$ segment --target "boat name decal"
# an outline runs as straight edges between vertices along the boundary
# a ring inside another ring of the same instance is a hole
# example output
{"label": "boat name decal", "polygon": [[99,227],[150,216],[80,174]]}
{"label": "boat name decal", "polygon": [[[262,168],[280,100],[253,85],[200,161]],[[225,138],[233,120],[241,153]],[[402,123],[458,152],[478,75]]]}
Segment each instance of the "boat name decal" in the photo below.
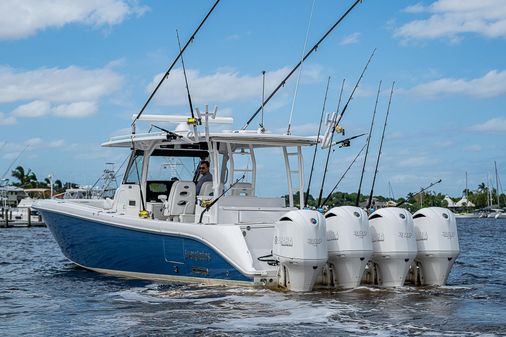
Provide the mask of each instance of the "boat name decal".
{"label": "boat name decal", "polygon": [[210,261],[211,259],[210,253],[198,251],[185,250],[185,258],[190,260],[203,261]]}

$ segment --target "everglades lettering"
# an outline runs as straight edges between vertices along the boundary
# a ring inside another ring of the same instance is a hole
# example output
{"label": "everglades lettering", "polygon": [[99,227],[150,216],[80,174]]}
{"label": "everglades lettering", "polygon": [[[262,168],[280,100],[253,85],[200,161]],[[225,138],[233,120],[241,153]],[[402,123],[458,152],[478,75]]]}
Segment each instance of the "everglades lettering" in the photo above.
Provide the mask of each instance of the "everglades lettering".
{"label": "everglades lettering", "polygon": [[191,260],[202,261],[210,261],[211,259],[210,253],[198,251],[185,250],[185,259]]}

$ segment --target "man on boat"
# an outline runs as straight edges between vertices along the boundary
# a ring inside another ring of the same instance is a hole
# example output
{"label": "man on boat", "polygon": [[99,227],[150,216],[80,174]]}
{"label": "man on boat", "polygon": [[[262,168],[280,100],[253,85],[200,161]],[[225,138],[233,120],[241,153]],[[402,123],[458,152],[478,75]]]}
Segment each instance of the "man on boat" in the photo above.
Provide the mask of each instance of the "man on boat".
{"label": "man on boat", "polygon": [[199,195],[202,186],[205,182],[213,180],[212,175],[209,171],[210,164],[208,160],[204,160],[200,162],[199,166],[199,170],[200,174],[196,187],[196,194]]}

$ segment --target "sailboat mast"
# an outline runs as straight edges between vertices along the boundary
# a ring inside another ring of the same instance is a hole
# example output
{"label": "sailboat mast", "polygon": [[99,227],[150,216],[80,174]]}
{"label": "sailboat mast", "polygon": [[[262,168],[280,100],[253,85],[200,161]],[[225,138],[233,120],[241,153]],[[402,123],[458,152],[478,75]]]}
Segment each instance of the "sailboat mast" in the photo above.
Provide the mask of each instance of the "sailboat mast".
{"label": "sailboat mast", "polygon": [[498,209],[500,207],[499,192],[499,191],[498,174],[496,161],[494,161],[495,170],[496,182],[496,193]]}
{"label": "sailboat mast", "polygon": [[468,174],[466,170],[465,175],[465,191],[466,201],[468,198]]}

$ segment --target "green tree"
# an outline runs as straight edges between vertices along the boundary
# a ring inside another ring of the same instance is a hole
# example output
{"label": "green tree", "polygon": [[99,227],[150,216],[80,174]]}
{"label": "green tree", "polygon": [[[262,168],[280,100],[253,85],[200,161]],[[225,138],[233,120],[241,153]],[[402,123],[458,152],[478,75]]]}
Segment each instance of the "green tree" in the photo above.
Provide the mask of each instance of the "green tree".
{"label": "green tree", "polygon": [[19,181],[12,184],[14,185],[23,188],[32,188],[36,186],[37,186],[37,178],[34,172],[32,172],[30,168],[26,173],[22,166],[18,166],[11,172],[11,176],[17,179]]}

